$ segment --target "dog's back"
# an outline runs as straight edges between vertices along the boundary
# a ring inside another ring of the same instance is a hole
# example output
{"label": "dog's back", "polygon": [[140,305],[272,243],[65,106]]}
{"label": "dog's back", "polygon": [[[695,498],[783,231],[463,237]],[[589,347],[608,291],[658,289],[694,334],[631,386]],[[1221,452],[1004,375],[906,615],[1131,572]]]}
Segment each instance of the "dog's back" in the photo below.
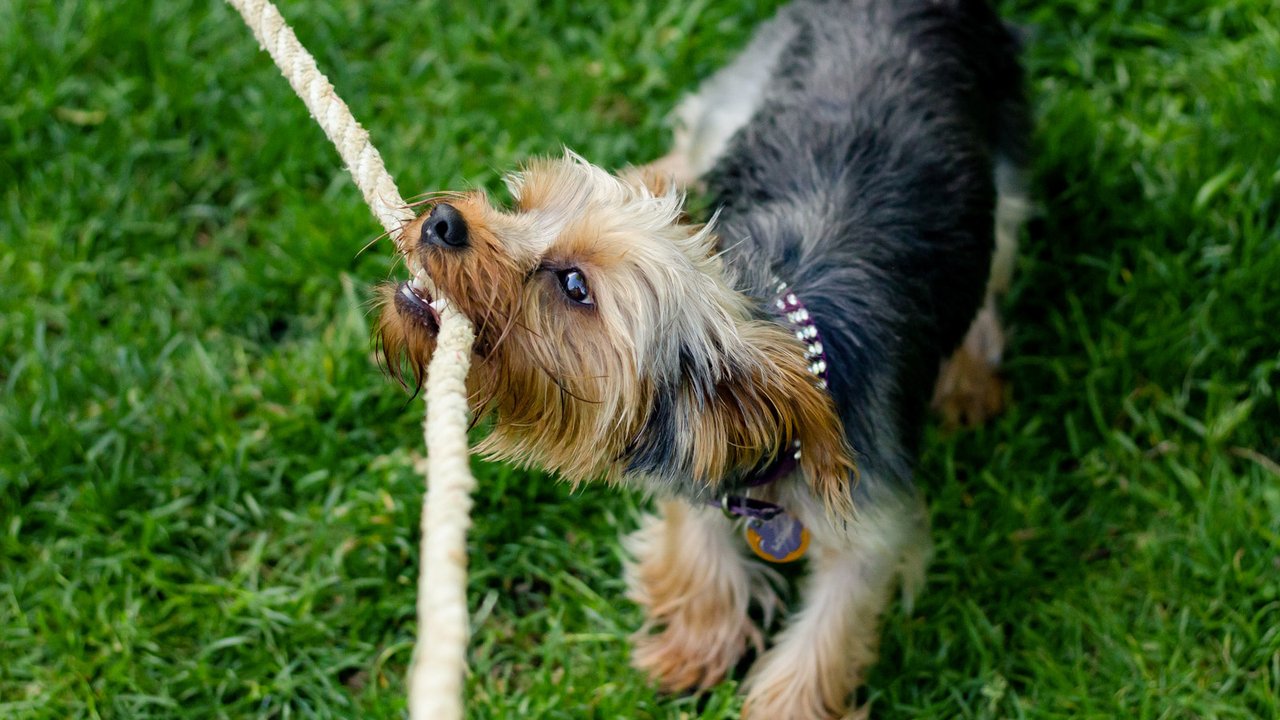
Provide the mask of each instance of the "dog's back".
{"label": "dog's back", "polygon": [[[803,0],[783,9],[727,74],[739,72],[746,58],[757,68],[758,100],[749,119],[728,139],[706,181],[721,212],[719,222],[723,247],[744,291],[766,303],[774,274],[797,287],[819,326],[832,367],[830,388],[863,467],[880,477],[907,480],[920,427],[941,359],[958,345],[982,301],[992,257],[996,159],[1021,163],[1026,123],[1015,41],[987,4],[977,0]],[[885,418],[895,418],[897,427],[885,427]]]}

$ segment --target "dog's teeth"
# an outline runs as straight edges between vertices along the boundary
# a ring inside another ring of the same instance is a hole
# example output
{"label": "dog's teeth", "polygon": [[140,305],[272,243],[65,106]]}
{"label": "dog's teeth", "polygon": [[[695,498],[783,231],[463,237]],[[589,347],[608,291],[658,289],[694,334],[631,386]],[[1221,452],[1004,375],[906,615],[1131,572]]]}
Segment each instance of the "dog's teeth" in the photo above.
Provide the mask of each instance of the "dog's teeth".
{"label": "dog's teeth", "polygon": [[447,303],[444,298],[438,298],[429,303],[429,307],[430,307],[438,313],[443,311],[447,305]]}

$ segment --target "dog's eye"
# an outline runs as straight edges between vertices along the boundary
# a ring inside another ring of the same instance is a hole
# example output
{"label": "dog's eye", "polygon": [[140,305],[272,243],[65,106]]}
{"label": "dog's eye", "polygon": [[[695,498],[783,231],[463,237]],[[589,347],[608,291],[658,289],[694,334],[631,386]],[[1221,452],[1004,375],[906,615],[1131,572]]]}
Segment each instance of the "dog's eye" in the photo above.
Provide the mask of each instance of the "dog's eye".
{"label": "dog's eye", "polygon": [[569,299],[581,305],[593,305],[594,301],[590,292],[585,274],[575,267],[556,272],[562,290]]}

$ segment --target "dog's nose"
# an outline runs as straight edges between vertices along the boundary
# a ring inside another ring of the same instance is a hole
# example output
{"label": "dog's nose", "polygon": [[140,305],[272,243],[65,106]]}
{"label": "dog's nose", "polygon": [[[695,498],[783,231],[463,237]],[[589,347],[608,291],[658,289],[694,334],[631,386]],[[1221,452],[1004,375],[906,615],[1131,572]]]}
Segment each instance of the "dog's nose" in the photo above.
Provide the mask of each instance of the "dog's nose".
{"label": "dog's nose", "polygon": [[434,207],[421,229],[421,244],[428,244],[447,249],[460,249],[466,247],[468,243],[468,235],[466,223],[461,214],[457,209],[446,203],[440,203]]}

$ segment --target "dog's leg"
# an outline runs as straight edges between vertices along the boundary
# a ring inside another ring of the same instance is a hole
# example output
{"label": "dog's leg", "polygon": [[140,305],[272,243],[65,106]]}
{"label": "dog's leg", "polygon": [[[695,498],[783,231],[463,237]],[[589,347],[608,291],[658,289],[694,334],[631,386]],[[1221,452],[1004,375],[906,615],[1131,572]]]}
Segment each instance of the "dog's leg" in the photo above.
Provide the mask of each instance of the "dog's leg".
{"label": "dog's leg", "polygon": [[646,609],[646,623],[634,636],[633,665],[649,674],[665,692],[709,687],[722,679],[749,646],[763,650],[763,636],[747,614],[753,597],[762,607],[766,624],[779,603],[771,583],[778,580],[772,571],[745,559],[742,542],[731,521],[715,508],[692,507],[682,501],[660,502],[660,515],[647,517],[641,528],[628,539],[628,548],[636,559],[626,567],[630,598]]}
{"label": "dog's leg", "polygon": [[880,619],[893,593],[896,578],[902,577],[906,603],[923,582],[923,571],[930,553],[926,514],[918,500],[877,510],[877,520],[844,533],[815,532],[811,547],[810,572],[804,590],[804,606],[791,620],[772,649],[759,660],[746,681],[747,694],[742,716],[746,720],[827,720],[850,717],[852,696],[878,655]]}
{"label": "dog's leg", "polygon": [[934,394],[933,406],[947,425],[979,425],[1004,411],[1005,389],[999,372],[1006,340],[998,305],[1010,287],[1017,251],[1019,232],[1028,215],[1029,206],[1022,172],[1009,161],[1001,161],[997,167],[996,178],[998,194],[995,225],[995,246],[984,303],[974,320],[961,345],[941,367]]}
{"label": "dog's leg", "polygon": [[1000,414],[1004,408],[1004,383],[999,373],[1005,338],[997,305],[998,297],[988,293],[983,305],[960,346],[942,365],[935,388],[933,406],[946,426],[977,426]]}

